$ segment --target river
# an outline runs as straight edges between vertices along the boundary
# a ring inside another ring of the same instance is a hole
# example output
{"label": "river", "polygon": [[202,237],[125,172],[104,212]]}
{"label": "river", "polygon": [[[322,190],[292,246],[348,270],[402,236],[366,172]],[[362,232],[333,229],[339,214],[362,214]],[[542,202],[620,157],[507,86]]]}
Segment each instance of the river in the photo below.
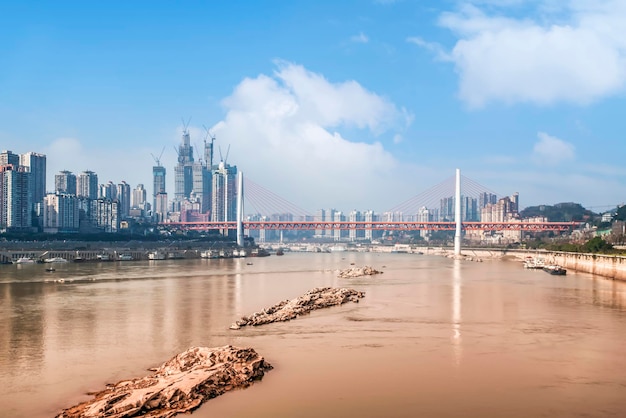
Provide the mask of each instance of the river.
{"label": "river", "polygon": [[[55,272],[46,272],[44,265],[0,265],[0,417],[53,417],[63,408],[88,399],[87,392],[102,389],[104,384],[149,374],[147,370],[192,346],[219,346],[228,344],[253,347],[275,367],[261,381],[244,390],[235,390],[205,403],[193,417],[528,417],[622,417],[626,408],[626,283],[574,272],[560,277],[522,268],[521,263],[511,260],[461,261],[426,255],[340,252],[328,254],[288,253],[283,257],[213,260],[179,260],[57,264]],[[290,322],[230,331],[229,326],[236,319],[319,286],[350,287],[367,292],[361,302],[325,309]],[[337,270],[352,265],[382,269],[385,274],[354,279],[337,279]]]}

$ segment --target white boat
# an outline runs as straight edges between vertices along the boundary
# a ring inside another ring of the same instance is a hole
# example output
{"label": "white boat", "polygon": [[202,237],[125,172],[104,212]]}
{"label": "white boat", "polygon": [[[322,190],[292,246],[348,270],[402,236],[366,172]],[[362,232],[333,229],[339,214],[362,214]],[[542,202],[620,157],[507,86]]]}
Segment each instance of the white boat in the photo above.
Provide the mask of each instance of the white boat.
{"label": "white boat", "polygon": [[15,264],[31,264],[35,263],[35,260],[32,259],[27,257],[23,257],[16,260]]}
{"label": "white boat", "polygon": [[97,255],[97,259],[100,261],[110,261],[110,255],[106,253],[102,253],[104,254],[99,254]]}
{"label": "white boat", "polygon": [[67,261],[67,260],[61,257],[51,257],[53,258],[48,258],[43,261],[46,263],[66,263]]}
{"label": "white boat", "polygon": [[545,262],[543,258],[527,257],[524,261],[524,268],[529,269],[543,269],[545,265]]}
{"label": "white boat", "polygon": [[129,261],[133,260],[133,258],[131,254],[121,254],[118,256],[118,260],[121,261]]}
{"label": "white boat", "polygon": [[166,259],[166,255],[164,252],[158,251],[153,251],[148,254],[148,259],[151,260],[164,260]]}
{"label": "white boat", "polygon": [[200,255],[202,259],[203,258],[214,259],[219,257],[219,253],[217,251],[213,250],[204,250],[206,251],[202,251]]}

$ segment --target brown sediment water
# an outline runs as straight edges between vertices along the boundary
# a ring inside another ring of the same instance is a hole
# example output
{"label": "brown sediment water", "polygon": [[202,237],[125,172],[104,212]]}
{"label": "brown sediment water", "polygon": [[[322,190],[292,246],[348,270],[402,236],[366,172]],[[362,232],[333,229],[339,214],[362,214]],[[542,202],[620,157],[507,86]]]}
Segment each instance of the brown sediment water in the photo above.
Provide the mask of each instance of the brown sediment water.
{"label": "brown sediment water", "polygon": [[[105,384],[148,374],[147,369],[194,345],[211,347],[229,344],[252,347],[275,367],[262,381],[246,389],[233,391],[205,403],[193,417],[525,417],[620,416],[626,408],[626,284],[572,271],[564,278],[526,269],[512,260],[477,263],[424,255],[341,252],[330,254],[288,253],[283,257],[258,258],[249,266],[246,259],[141,261],[124,263],[67,263],[48,274],[41,265],[0,266],[0,417],[51,417],[67,407],[89,398],[87,392],[102,389]],[[228,328],[235,319],[320,286],[349,287],[366,292],[361,302],[320,310],[289,322],[232,330]],[[337,271],[353,264],[383,269],[385,274],[348,279],[337,278]]]}

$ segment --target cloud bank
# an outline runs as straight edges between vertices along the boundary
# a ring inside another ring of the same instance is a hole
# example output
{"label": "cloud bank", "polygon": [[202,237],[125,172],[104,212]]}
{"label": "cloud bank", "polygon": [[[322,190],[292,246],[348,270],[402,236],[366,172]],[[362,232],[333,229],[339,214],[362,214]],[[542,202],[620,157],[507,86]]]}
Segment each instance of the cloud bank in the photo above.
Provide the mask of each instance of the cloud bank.
{"label": "cloud bank", "polygon": [[[626,84],[626,1],[604,1],[571,0],[558,3],[547,1],[530,2],[536,9],[536,16],[527,18],[506,17],[506,13],[513,14],[520,1],[493,2],[477,1],[483,8],[470,4],[463,5],[458,11],[441,13],[438,24],[452,32],[459,38],[446,57],[454,64],[459,76],[459,98],[473,108],[480,108],[491,102],[526,103],[549,105],[559,102],[586,104],[624,91]],[[411,38],[416,44],[440,54],[435,45],[417,38]],[[485,12],[488,3],[490,13]]]}
{"label": "cloud bank", "polygon": [[[346,139],[338,130],[344,127],[352,132],[377,135],[390,132],[391,139],[412,120],[405,112],[386,99],[369,91],[355,81],[331,82],[320,75],[293,63],[279,62],[273,76],[263,75],[244,79],[223,102],[226,117],[212,128],[221,147],[230,144],[230,161],[246,171],[245,175],[281,196],[289,196],[295,203],[308,210],[332,207],[366,210],[368,202],[379,201],[379,208],[391,207],[390,198],[406,198],[408,180],[398,176],[401,165],[379,141],[371,143],[357,138]],[[394,196],[394,191],[403,193],[402,197]]]}

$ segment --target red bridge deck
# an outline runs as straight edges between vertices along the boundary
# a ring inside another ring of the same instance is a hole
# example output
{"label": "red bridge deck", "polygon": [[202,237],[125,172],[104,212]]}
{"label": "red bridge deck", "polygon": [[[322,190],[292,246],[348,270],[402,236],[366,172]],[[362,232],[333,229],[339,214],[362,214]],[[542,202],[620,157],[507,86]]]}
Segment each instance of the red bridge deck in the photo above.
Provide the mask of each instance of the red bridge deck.
{"label": "red bridge deck", "polygon": [[[243,229],[252,230],[354,230],[414,231],[418,230],[445,231],[455,230],[456,226],[455,222],[335,222],[301,221],[277,221],[273,222],[257,221],[243,221]],[[499,231],[504,230],[527,231],[566,231],[574,229],[579,226],[581,222],[462,222],[462,229],[469,231],[480,230]],[[236,221],[230,222],[171,222],[161,223],[160,226],[171,229],[192,230],[237,229]]]}

